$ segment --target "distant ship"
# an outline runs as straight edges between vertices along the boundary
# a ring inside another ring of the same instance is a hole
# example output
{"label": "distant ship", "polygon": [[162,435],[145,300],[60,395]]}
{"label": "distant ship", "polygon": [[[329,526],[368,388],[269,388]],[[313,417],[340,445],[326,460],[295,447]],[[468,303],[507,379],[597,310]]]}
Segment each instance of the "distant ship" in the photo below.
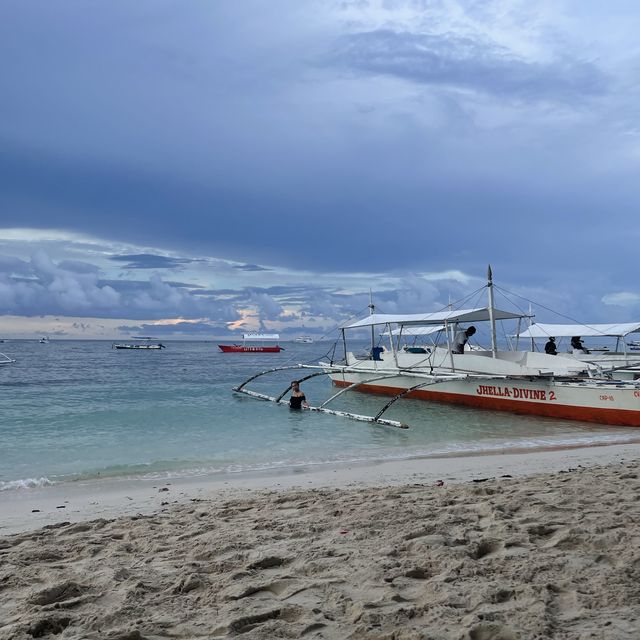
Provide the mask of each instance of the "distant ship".
{"label": "distant ship", "polygon": [[308,344],[313,343],[313,339],[311,336],[305,335],[300,335],[302,336],[298,336],[293,340],[297,343],[303,343]]}
{"label": "distant ship", "polygon": [[131,339],[138,341],[133,343],[112,343],[112,349],[146,350],[160,350],[166,348],[161,342],[151,342],[159,340],[156,338],[135,336]]}
{"label": "distant ship", "polygon": [[246,342],[251,341],[263,342],[268,341],[279,341],[279,334],[270,334],[248,333],[243,335],[243,340],[242,344],[234,344],[230,345],[222,344],[218,344],[219,349],[225,353],[278,353],[284,349],[277,344],[273,345],[258,344],[260,345],[247,345]]}

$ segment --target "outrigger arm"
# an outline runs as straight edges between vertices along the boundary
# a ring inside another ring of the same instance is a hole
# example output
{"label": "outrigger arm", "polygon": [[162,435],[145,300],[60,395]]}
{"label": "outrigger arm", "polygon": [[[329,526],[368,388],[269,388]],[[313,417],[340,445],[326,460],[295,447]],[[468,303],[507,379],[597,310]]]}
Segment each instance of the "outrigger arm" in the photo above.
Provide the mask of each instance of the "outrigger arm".
{"label": "outrigger arm", "polygon": [[[309,410],[348,418],[359,421],[379,424],[392,427],[405,429],[409,428],[407,425],[398,421],[380,418],[381,412],[375,417],[369,416],[338,410],[329,409],[325,407],[328,402],[349,388],[343,390],[325,402],[320,406],[309,406]],[[303,365],[294,365],[296,366],[279,367],[267,370],[259,373],[249,378],[232,390],[252,397],[281,404],[289,404],[282,399],[289,389],[285,389],[280,395],[276,397],[249,390],[244,388],[248,383],[263,375],[277,371],[301,369],[310,367]],[[340,372],[342,369],[327,368],[313,373],[304,377],[299,381],[303,381],[317,376]],[[375,379],[387,378],[396,376],[379,376]],[[350,388],[363,383],[357,383],[350,386]]]}

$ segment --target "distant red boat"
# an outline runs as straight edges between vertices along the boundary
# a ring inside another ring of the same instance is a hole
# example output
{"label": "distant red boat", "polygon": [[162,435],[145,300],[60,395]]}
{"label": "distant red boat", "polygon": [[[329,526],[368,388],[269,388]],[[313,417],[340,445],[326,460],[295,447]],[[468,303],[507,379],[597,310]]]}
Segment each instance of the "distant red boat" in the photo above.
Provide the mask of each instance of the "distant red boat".
{"label": "distant red boat", "polygon": [[237,344],[227,345],[219,344],[218,346],[221,351],[225,353],[277,353],[285,349],[277,345],[247,345],[246,341],[262,341],[279,340],[279,334],[263,334],[251,333],[243,335],[243,344]]}
{"label": "distant red boat", "polygon": [[218,346],[222,352],[229,353],[258,353],[262,352],[267,353],[279,352],[283,350],[281,346],[250,346],[234,344],[235,345],[225,345],[219,344]]}

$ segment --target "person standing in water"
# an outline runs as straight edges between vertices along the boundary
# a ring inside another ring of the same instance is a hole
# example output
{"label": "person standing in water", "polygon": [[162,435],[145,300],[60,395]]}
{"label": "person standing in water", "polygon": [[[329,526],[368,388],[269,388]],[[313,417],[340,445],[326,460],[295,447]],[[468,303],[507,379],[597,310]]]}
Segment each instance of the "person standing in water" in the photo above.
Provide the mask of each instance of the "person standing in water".
{"label": "person standing in water", "polygon": [[289,401],[290,408],[293,409],[309,408],[304,392],[301,391],[299,385],[299,381],[295,380],[291,382],[291,393]]}

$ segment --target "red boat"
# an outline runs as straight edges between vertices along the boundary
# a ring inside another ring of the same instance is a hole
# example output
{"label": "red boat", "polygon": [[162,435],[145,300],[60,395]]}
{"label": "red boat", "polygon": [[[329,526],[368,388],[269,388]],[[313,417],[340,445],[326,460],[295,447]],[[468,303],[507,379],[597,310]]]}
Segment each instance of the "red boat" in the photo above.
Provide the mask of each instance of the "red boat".
{"label": "red boat", "polygon": [[279,346],[250,346],[234,344],[235,345],[225,345],[219,344],[218,346],[222,352],[229,353],[258,353],[262,352],[267,353],[279,352],[284,349]]}
{"label": "red boat", "polygon": [[219,344],[218,346],[222,352],[227,353],[277,353],[283,350],[283,348],[276,344],[271,346],[265,345],[256,345],[254,346],[245,344],[248,341],[260,341],[279,340],[279,334],[265,334],[251,333],[243,335],[243,344],[237,344],[227,345]]}

